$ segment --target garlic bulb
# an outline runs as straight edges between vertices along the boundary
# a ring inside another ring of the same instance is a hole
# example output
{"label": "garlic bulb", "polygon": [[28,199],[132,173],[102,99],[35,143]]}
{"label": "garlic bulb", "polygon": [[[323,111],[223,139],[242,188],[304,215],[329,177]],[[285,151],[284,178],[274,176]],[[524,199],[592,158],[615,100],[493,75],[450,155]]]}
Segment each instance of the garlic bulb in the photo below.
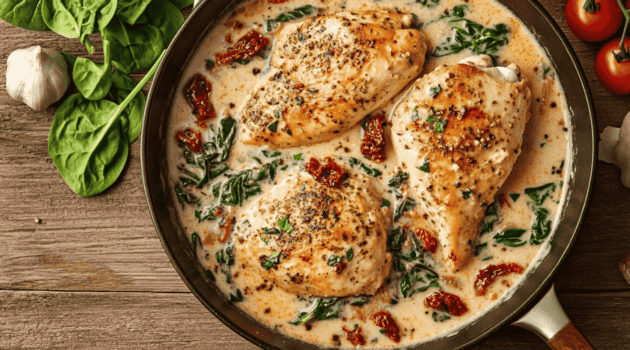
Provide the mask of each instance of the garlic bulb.
{"label": "garlic bulb", "polygon": [[70,84],[70,77],[68,73],[66,61],[61,54],[49,49],[44,49],[39,46],[34,46],[29,48],[17,50],[11,53],[7,61],[6,84],[7,92],[13,99],[25,103],[34,110],[41,111],[47,108],[62,97]]}
{"label": "garlic bulb", "polygon": [[619,140],[616,145],[614,149],[614,155],[615,163],[621,170],[621,181],[624,186],[630,188],[630,111],[624,118],[622,125],[619,132]]}

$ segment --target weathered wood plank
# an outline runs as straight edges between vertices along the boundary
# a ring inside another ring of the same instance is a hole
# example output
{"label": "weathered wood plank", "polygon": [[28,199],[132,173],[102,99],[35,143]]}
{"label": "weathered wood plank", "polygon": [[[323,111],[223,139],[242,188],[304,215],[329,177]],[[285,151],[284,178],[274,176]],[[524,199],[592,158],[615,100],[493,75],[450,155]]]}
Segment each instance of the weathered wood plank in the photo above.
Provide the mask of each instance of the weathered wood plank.
{"label": "weathered wood plank", "polygon": [[[0,291],[0,348],[11,348],[33,349],[62,347],[68,349],[87,348],[147,349],[160,348],[195,349],[255,349],[255,347],[222,324],[199,303],[191,293],[85,293]],[[572,320],[597,349],[624,349],[630,341],[630,320],[626,317],[630,312],[630,292],[573,294],[560,295],[561,302],[565,305]],[[505,327],[472,349],[504,349],[507,343],[512,350],[540,349],[545,347],[544,342],[532,333],[512,327]],[[604,322],[608,331],[602,332]]]}

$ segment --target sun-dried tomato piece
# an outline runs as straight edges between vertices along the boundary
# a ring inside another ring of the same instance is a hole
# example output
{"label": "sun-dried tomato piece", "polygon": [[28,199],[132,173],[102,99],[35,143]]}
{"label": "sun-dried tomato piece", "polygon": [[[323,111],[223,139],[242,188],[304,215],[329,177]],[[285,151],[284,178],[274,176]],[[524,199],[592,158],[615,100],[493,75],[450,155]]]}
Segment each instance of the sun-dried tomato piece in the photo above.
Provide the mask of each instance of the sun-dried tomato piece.
{"label": "sun-dried tomato piece", "polygon": [[383,125],[385,122],[385,116],[382,114],[377,114],[367,122],[365,133],[361,146],[361,151],[367,158],[376,162],[381,162],[385,160],[385,143]]}
{"label": "sun-dried tomato piece", "polygon": [[223,230],[223,231],[221,236],[219,240],[221,243],[225,243],[229,237],[230,234],[232,230],[233,225],[235,224],[235,220],[231,217],[228,217],[223,224],[218,226]]}
{"label": "sun-dried tomato piece", "polygon": [[432,253],[435,253],[437,249],[437,239],[430,234],[429,232],[423,229],[419,229],[414,233],[422,240],[423,244],[423,249]]}
{"label": "sun-dried tomato piece", "polygon": [[305,166],[306,171],[310,173],[315,179],[317,181],[325,185],[330,188],[336,187],[340,185],[345,176],[345,171],[342,167],[337,164],[330,158],[326,158],[326,165],[321,165],[317,159],[311,158]]}
{"label": "sun-dried tomato piece", "polygon": [[196,122],[200,127],[207,128],[207,124],[206,121],[216,117],[216,112],[210,100],[210,94],[212,90],[211,82],[210,84],[202,74],[195,74],[189,85],[184,90],[184,95],[193,108],[193,112],[196,116]]}
{"label": "sun-dried tomato piece", "polygon": [[288,0],[269,0],[269,3],[274,4],[280,4],[290,1]]}
{"label": "sun-dried tomato piece", "polygon": [[201,138],[201,134],[191,129],[185,129],[176,133],[176,141],[187,144],[193,152],[197,153],[201,153],[202,151]]}
{"label": "sun-dried tomato piece", "polygon": [[343,270],[347,267],[347,264],[341,261],[333,265],[333,269],[337,274],[341,274]]}
{"label": "sun-dried tomato piece", "polygon": [[352,344],[356,346],[359,345],[365,345],[366,343],[361,333],[361,327],[357,327],[352,330],[348,330],[345,326],[342,326],[342,330],[346,333],[346,337],[348,341]]}
{"label": "sun-dried tomato piece", "polygon": [[447,312],[453,316],[460,316],[467,312],[468,310],[465,304],[461,300],[458,296],[442,291],[437,291],[425,299],[425,305],[434,309],[441,311]]}
{"label": "sun-dried tomato piece", "polygon": [[385,335],[389,337],[393,341],[397,343],[400,341],[399,327],[394,319],[390,313],[386,311],[379,311],[370,318],[374,321],[377,326],[385,330]]}
{"label": "sun-dried tomato piece", "polygon": [[478,272],[475,283],[476,295],[480,296],[485,295],[487,286],[493,283],[497,277],[511,273],[516,273],[520,274],[525,270],[520,265],[513,263],[507,263],[509,264],[489,265],[483,269]]}
{"label": "sun-dried tomato piece", "polygon": [[261,36],[259,32],[255,30],[252,30],[248,33],[239,39],[233,47],[228,48],[227,52],[215,55],[217,65],[228,64],[236,60],[246,59],[250,58],[266,46],[269,41],[268,38]]}

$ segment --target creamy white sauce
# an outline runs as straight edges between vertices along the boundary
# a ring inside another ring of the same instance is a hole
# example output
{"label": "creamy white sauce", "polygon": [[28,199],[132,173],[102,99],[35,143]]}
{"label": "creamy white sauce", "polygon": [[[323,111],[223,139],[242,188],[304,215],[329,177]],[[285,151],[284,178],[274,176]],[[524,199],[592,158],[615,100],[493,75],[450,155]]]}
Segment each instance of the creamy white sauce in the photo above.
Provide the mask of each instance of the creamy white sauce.
{"label": "creamy white sauce", "polygon": [[[365,348],[376,347],[381,348],[410,345],[436,337],[450,335],[465,324],[474,320],[512,294],[515,286],[528,272],[501,277],[489,287],[485,296],[477,297],[473,286],[478,271],[488,265],[512,262],[532,270],[549,249],[550,237],[541,245],[525,245],[516,249],[495,243],[492,238],[497,231],[512,228],[530,228],[534,216],[524,189],[552,182],[557,184],[568,181],[571,158],[566,102],[560,85],[551,72],[543,80],[543,68],[551,65],[543,50],[521,22],[505,8],[491,0],[469,0],[465,17],[486,26],[502,23],[510,28],[509,44],[498,52],[499,64],[505,66],[515,62],[529,83],[533,94],[532,115],[526,130],[521,154],[509,178],[500,190],[509,203],[500,207],[500,216],[491,233],[479,237],[478,243],[489,242],[481,256],[473,256],[464,268],[455,274],[443,268],[441,247],[434,255],[442,289],[459,296],[469,309],[467,313],[444,322],[435,323],[431,316],[433,310],[424,306],[424,299],[437,289],[433,288],[408,298],[400,298],[398,304],[391,306],[387,293],[375,297],[364,307],[344,306],[340,318],[310,323],[312,328],[290,325],[306,302],[265,282],[256,271],[244,271],[239,268],[239,256],[231,269],[232,283],[227,284],[215,257],[215,252],[224,245],[218,241],[222,231],[217,226],[217,220],[198,223],[194,215],[195,206],[178,207],[183,225],[188,235],[196,231],[204,244],[197,252],[203,266],[215,275],[218,287],[228,295],[240,289],[245,299],[237,305],[257,320],[288,335],[321,345],[351,347],[341,326],[351,329],[358,323],[367,342]],[[310,2],[293,0],[283,4],[269,4],[264,1],[246,2],[233,18],[223,18],[205,38],[185,68],[172,104],[167,153],[170,166],[169,182],[175,183],[181,176],[176,166],[183,163],[181,149],[174,140],[177,131],[187,128],[195,128],[194,117],[189,106],[181,92],[195,73],[202,73],[212,83],[212,102],[220,119],[229,116],[236,117],[240,107],[256,82],[264,73],[268,61],[257,56],[247,65],[226,65],[207,71],[204,62],[231,45],[224,40],[229,33],[234,42],[254,27],[262,32],[266,20]],[[370,162],[360,154],[361,131],[358,125],[329,142],[305,147],[282,149],[280,157],[288,168],[279,172],[273,183],[263,183],[261,196],[290,173],[304,171],[304,162],[313,157],[320,159],[330,156],[345,168],[349,168],[348,159],[354,157],[384,173],[373,181],[394,207],[396,200],[388,191],[387,182],[398,170],[398,160],[391,143],[390,126],[386,127],[387,160],[380,164]],[[327,1],[315,3],[321,13],[334,13],[343,10],[360,10],[393,9],[416,14],[421,22],[427,23],[463,2],[454,0],[441,0],[438,6],[427,8],[417,3],[395,0],[371,1],[359,0],[350,2]],[[273,160],[264,156],[259,148],[242,144],[237,137],[228,161],[231,173],[260,166],[251,156],[259,157],[264,163]],[[380,309],[392,313],[401,330],[401,343],[397,344],[379,332],[379,328],[368,318]],[[449,35],[451,28],[447,18],[421,27],[430,43],[427,55]],[[566,186],[558,188],[545,202],[555,229],[560,204],[565,198]],[[459,54],[438,58],[427,57],[424,74],[443,64],[454,64],[472,54],[466,50]],[[423,226],[422,213],[411,213],[401,222],[419,228]],[[203,199],[203,205],[215,202],[209,186],[194,192]],[[236,218],[255,201],[255,196],[240,207],[228,208]],[[236,18],[246,26],[238,31],[230,28],[223,23]],[[381,109],[389,114],[404,91]],[[565,169],[559,174],[552,173],[563,161]],[[496,74],[511,78],[510,72],[497,70]],[[521,195],[515,202],[508,196],[514,193]],[[302,160],[296,161],[292,156],[302,152]],[[252,74],[255,67],[263,72],[257,75]],[[529,240],[529,230],[522,239]],[[357,165],[351,170],[359,171]],[[490,256],[490,260],[480,259]]]}

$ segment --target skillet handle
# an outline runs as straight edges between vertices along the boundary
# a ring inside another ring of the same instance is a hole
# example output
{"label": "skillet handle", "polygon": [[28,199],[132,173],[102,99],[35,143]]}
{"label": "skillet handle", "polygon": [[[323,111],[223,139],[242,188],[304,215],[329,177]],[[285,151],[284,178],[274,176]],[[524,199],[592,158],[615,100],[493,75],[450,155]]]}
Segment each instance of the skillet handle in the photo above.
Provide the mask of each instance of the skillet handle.
{"label": "skillet handle", "polygon": [[544,297],[526,314],[511,325],[514,325],[532,331],[541,337],[553,350],[593,350],[592,346],[569,319],[563,309],[557,297],[553,284],[550,289]]}

